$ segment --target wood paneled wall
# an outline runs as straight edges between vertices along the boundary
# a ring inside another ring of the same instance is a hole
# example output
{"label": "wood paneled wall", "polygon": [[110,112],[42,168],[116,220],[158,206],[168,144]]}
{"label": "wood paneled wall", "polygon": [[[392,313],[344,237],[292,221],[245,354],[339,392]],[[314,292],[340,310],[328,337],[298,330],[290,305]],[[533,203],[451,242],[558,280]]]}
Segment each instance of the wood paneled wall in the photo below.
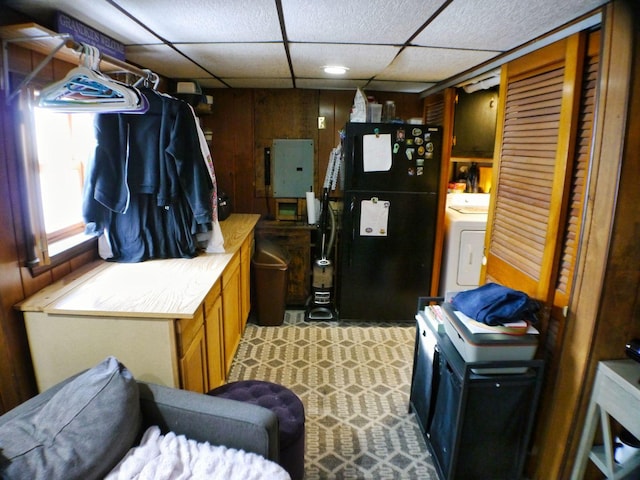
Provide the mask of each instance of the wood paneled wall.
{"label": "wood paneled wall", "polygon": [[[203,126],[213,131],[213,138],[210,147],[215,166],[218,188],[230,196],[233,211],[244,213],[258,213],[272,217],[274,210],[274,203],[269,186],[265,186],[264,153],[265,148],[270,148],[274,139],[314,139],[314,191],[319,192],[323,184],[331,150],[340,143],[339,132],[348,120],[355,91],[280,89],[225,89],[206,92],[214,97],[212,114],[200,116]],[[380,102],[395,100],[397,114],[403,118],[422,117],[423,103],[418,94],[408,94],[385,92],[366,92]],[[318,129],[318,120],[320,116],[325,118],[326,129]]]}

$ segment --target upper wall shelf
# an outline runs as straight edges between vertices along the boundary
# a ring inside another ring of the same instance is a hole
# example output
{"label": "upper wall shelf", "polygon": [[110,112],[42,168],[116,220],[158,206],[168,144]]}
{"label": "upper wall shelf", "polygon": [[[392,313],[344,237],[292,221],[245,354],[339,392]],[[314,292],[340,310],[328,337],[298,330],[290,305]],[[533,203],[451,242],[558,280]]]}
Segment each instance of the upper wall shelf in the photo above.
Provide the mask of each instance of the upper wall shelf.
{"label": "upper wall shelf", "polygon": [[[3,81],[2,88],[6,91],[8,102],[17,94],[20,89],[35,77],[42,68],[54,58],[73,64],[79,64],[80,54],[78,50],[80,45],[68,34],[60,34],[34,23],[26,23],[16,25],[0,26],[0,35],[3,47]],[[41,53],[47,57],[34,69],[12,93],[9,90],[9,55],[8,46],[13,42],[23,47]],[[132,73],[140,77],[146,77],[150,72],[146,71],[122,61],[102,54],[99,66],[100,71],[107,73],[125,72]]]}

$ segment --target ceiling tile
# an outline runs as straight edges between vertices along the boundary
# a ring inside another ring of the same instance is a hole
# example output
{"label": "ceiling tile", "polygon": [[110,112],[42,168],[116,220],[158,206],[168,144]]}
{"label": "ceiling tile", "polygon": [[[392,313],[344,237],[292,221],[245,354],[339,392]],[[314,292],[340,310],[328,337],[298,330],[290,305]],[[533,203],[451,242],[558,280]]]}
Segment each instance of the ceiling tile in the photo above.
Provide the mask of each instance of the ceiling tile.
{"label": "ceiling tile", "polygon": [[322,89],[345,90],[354,90],[354,95],[357,88],[363,88],[367,84],[367,80],[347,79],[329,79],[307,78],[300,78],[296,80],[296,87],[306,89]]}
{"label": "ceiling tile", "polygon": [[[273,88],[355,88],[359,86],[380,89],[415,91],[456,76],[499,55],[530,41],[604,4],[608,0],[493,0],[489,2],[477,0],[320,0],[281,0],[283,23],[281,27],[276,0],[94,0],[0,0],[1,4],[31,16],[47,28],[53,28],[54,12],[59,10],[125,44],[128,60],[138,66],[150,69],[170,79],[203,79],[207,87]],[[328,64],[341,64],[351,69],[341,78],[327,77],[320,69]],[[281,35],[283,26],[290,42],[286,48]],[[497,67],[498,59],[487,66]],[[411,45],[403,47],[410,38]]]}
{"label": "ceiling tile", "polygon": [[293,88],[293,83],[291,79],[280,78],[276,79],[264,78],[222,78],[230,87],[235,88]]}
{"label": "ceiling tile", "polygon": [[160,36],[172,43],[209,42],[238,42],[283,41],[280,25],[274,0],[245,0],[241,1],[217,0],[155,0],[151,1],[129,0],[115,0],[115,2]]}
{"label": "ceiling tile", "polygon": [[205,71],[190,61],[170,47],[165,45],[146,45],[142,46],[132,46],[125,49],[126,57],[128,61],[149,69],[156,73],[170,78],[179,79],[188,79],[211,76],[210,73]]}
{"label": "ceiling tile", "polygon": [[213,44],[180,44],[175,46],[181,51],[191,58],[197,58],[200,65],[219,77],[252,78],[266,77],[271,78],[286,78],[291,77],[285,50],[282,43],[236,43],[232,44],[222,43]]}
{"label": "ceiling tile", "polygon": [[373,80],[366,85],[366,90],[393,92],[419,93],[435,85],[435,83],[411,82],[389,81]]}
{"label": "ceiling tile", "polygon": [[295,43],[290,45],[290,53],[294,72],[297,77],[315,78],[320,77],[332,78],[321,69],[327,65],[341,65],[349,68],[346,74],[339,78],[360,79],[369,79],[390,63],[400,50],[400,47],[388,46],[363,45],[306,44]]}
{"label": "ceiling tile", "polygon": [[385,0],[350,0],[346,1],[324,0],[303,1],[299,0],[281,0],[287,36],[291,42],[324,42],[403,45],[418,28],[443,4],[445,0],[396,0],[392,2]]}
{"label": "ceiling tile", "polygon": [[411,43],[416,45],[471,49],[506,51],[519,46],[562,25],[570,20],[591,10],[606,2],[606,0],[537,0],[533,1],[519,0],[494,0],[487,2],[472,0],[455,0],[420,34]]}
{"label": "ceiling tile", "polygon": [[412,81],[419,82],[436,82],[454,75],[477,65],[495,56],[498,52],[490,52],[463,50],[456,50],[440,48],[414,47],[407,47],[397,56],[391,65],[375,77],[376,80]]}
{"label": "ceiling tile", "polygon": [[226,85],[216,79],[211,77],[201,78],[193,78],[192,76],[191,80],[193,80],[197,81],[199,85],[203,88],[226,88]]}

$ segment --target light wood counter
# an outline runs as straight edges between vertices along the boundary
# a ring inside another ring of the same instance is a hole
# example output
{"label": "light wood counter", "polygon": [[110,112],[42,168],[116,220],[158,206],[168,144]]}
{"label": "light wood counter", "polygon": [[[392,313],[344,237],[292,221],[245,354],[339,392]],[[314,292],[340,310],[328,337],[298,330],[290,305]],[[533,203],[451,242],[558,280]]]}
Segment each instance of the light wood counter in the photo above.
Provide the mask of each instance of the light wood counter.
{"label": "light wood counter", "polygon": [[258,221],[260,215],[246,214],[234,214],[220,224],[225,242],[225,253],[215,254],[204,253],[192,259],[163,259],[134,263],[114,263],[102,261],[95,262],[49,286],[17,305],[21,311],[41,311],[52,314],[63,314],[165,318],[192,318],[210,290],[239,249]]}
{"label": "light wood counter", "polygon": [[[207,370],[208,354],[217,348],[232,358],[242,332],[244,316],[248,314],[238,302],[242,295],[248,295],[249,276],[246,268],[240,280],[238,266],[242,254],[246,266],[250,255],[254,229],[260,216],[251,214],[234,214],[220,224],[225,241],[225,252],[213,254],[204,253],[192,259],[164,259],[133,263],[95,262],[76,271],[25,300],[15,307],[23,311],[38,387],[42,390],[83,369],[93,366],[109,355],[114,355],[130,369],[136,378],[166,385],[203,391],[209,388]],[[226,301],[227,311],[220,309],[217,340],[206,330],[205,323],[212,325],[211,318],[206,319],[207,306],[224,297],[225,292],[232,302]],[[226,288],[227,277],[237,278],[232,287]],[[199,367],[203,371],[193,373]]]}

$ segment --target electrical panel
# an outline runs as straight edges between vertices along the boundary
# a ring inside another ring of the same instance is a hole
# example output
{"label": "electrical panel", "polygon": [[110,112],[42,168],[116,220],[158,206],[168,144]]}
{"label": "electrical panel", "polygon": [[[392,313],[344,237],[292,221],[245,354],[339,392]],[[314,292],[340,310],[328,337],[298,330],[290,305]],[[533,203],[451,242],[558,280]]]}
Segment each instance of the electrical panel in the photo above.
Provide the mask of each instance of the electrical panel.
{"label": "electrical panel", "polygon": [[273,169],[272,181],[273,185],[273,197],[288,198],[304,198],[306,192],[311,190],[314,183],[314,143],[312,139],[274,139],[271,154]]}

